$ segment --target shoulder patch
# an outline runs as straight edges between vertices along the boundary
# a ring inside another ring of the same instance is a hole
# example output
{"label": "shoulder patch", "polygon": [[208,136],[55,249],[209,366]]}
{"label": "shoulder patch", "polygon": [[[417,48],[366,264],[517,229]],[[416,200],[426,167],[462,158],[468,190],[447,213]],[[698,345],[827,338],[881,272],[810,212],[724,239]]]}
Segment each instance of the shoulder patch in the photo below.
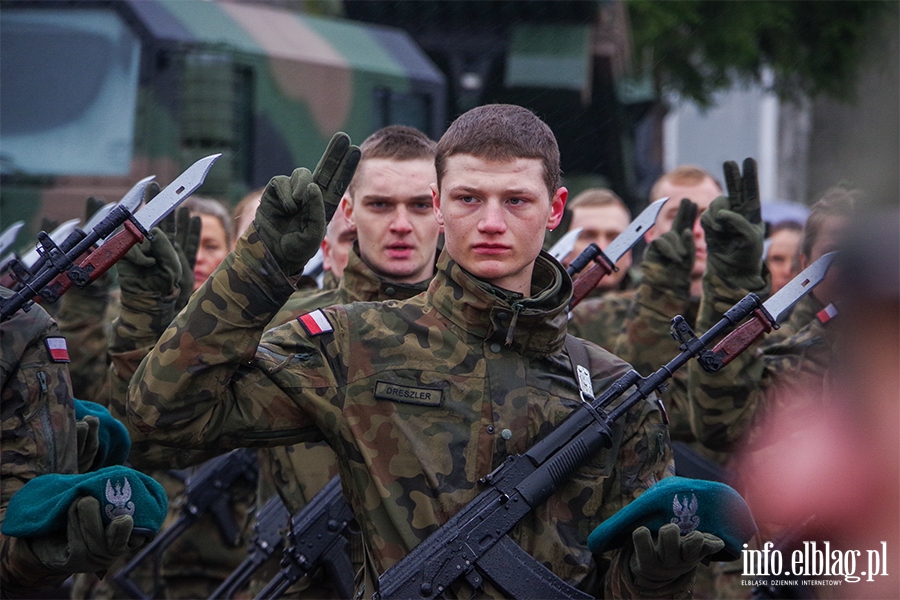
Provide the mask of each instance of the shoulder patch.
{"label": "shoulder patch", "polygon": [[44,339],[45,344],[48,350],[51,361],[59,363],[66,363],[70,362],[70,359],[67,347],[66,339],[60,336],[58,337],[48,337]]}
{"label": "shoulder patch", "polygon": [[826,323],[832,319],[838,316],[838,311],[834,304],[830,304],[817,313],[817,317],[822,324]]}
{"label": "shoulder patch", "polygon": [[298,320],[305,329],[309,335],[314,336],[332,332],[333,328],[330,322],[321,310],[317,309],[309,313],[299,316]]}

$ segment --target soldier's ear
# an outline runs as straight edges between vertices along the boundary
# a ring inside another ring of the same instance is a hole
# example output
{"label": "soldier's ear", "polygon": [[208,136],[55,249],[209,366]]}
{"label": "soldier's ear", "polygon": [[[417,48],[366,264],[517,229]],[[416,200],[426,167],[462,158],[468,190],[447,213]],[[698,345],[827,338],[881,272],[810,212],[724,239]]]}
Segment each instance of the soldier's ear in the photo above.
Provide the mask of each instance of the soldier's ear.
{"label": "soldier's ear", "polygon": [[345,218],[351,226],[355,228],[356,224],[354,220],[353,213],[353,205],[352,200],[346,192],[341,199],[339,206],[339,209],[343,211]]}
{"label": "soldier's ear", "polygon": [[436,183],[431,183],[430,186],[433,202],[433,208],[436,220],[442,229],[444,226],[444,219],[441,208],[440,203],[440,192],[438,188]]}

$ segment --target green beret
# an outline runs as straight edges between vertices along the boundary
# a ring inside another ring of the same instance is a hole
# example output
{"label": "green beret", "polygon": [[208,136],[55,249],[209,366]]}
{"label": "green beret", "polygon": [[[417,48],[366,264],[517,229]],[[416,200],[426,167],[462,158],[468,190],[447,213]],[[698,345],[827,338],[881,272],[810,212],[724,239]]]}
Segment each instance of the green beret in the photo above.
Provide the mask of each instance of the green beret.
{"label": "green beret", "polygon": [[131,515],[134,521],[134,532],[154,537],[161,527],[167,512],[167,496],[162,486],[152,478],[138,471],[122,466],[112,466],[84,474],[47,474],[32,479],[11,497],[2,526],[2,534],[14,537],[27,537],[40,536],[66,528],[68,510],[71,504],[82,496],[93,496],[99,500],[105,526],[119,515]]}
{"label": "green beret", "polygon": [[715,535],[725,541],[725,549],[712,556],[712,560],[732,560],[739,557],[744,544],[756,533],[757,527],[746,502],[734,489],[725,484],[710,481],[672,476],[660,481],[596,528],[588,537],[588,546],[593,553],[598,554],[610,549],[622,546],[635,529],[643,525],[654,532],[667,523],[679,524],[682,536],[695,530]]}
{"label": "green beret", "polygon": [[123,464],[128,458],[131,448],[131,442],[129,434],[125,426],[118,419],[114,418],[106,408],[100,404],[84,400],[74,399],[76,420],[81,420],[87,416],[96,416],[100,422],[98,431],[99,445],[94,464],[95,468],[99,468]]}

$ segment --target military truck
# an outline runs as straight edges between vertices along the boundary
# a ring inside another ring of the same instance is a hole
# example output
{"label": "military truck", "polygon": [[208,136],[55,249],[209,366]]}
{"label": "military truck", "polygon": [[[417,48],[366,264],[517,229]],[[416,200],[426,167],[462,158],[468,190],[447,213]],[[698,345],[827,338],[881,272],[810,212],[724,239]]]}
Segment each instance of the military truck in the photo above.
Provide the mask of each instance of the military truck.
{"label": "military truck", "polygon": [[379,127],[392,123],[416,126],[436,138],[445,130],[446,78],[405,32],[391,27],[302,14],[260,4],[196,0],[149,0],[77,1],[3,1],[0,20],[0,228],[20,219],[27,223],[18,240],[34,239],[43,216],[59,221],[82,215],[88,195],[117,201],[137,179],[153,173],[163,186],[198,158],[218,151],[223,154],[198,193],[234,202],[247,191],[264,185],[273,175],[290,173],[295,166],[314,166],[333,133],[340,130],[359,141]]}

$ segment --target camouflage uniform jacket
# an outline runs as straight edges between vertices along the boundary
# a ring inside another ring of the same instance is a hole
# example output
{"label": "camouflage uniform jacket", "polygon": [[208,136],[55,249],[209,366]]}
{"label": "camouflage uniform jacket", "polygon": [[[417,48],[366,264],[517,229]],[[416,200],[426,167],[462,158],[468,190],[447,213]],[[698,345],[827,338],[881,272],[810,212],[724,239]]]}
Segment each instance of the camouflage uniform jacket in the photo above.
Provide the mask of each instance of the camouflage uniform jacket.
{"label": "camouflage uniform jacket", "polygon": [[[260,479],[260,500],[267,500],[276,490],[269,488],[273,483],[292,515],[302,508],[338,473],[337,459],[327,442],[310,442],[296,446],[281,446],[262,450],[259,454],[260,470],[266,472]],[[349,304],[355,302],[374,302],[392,299],[405,300],[426,290],[428,281],[417,284],[402,284],[385,281],[369,268],[359,255],[358,245],[354,243],[353,249],[349,254],[349,261],[336,288],[309,293],[304,290],[295,292],[267,326],[271,328],[291,321],[313,310],[339,304]]]}
{"label": "camouflage uniform jacket", "polygon": [[[717,373],[708,374],[692,361],[688,368],[691,384],[691,425],[698,438],[707,446],[717,451],[732,452],[739,444],[751,442],[758,425],[778,401],[787,401],[798,392],[823,391],[827,368],[832,356],[833,336],[830,328],[814,316],[822,306],[810,295],[801,300],[784,326],[757,341]],[[746,295],[746,290],[735,289],[709,270],[704,276],[704,296],[698,319],[698,329],[705,330],[720,320],[725,311]],[[791,335],[775,337],[774,343],[768,338],[782,329],[796,332]]]}
{"label": "camouflage uniform jacket", "polygon": [[102,403],[102,398],[106,393],[106,379],[109,366],[109,347],[112,324],[119,312],[119,289],[113,286],[115,271],[111,270],[85,288],[73,287],[59,301],[60,308],[56,319],[61,332],[68,340],[71,360],[69,367],[74,397]]}
{"label": "camouflage uniform jacket", "polygon": [[[72,474],[77,472],[77,449],[74,407],[67,364],[52,359],[46,340],[61,337],[56,323],[40,306],[34,305],[27,311],[19,310],[0,325],[0,388],[2,392],[0,442],[2,453],[0,460],[0,523],[12,495],[33,478],[50,473]],[[60,583],[70,574],[49,570],[31,553],[27,543],[19,539],[0,536],[0,564],[3,596],[15,596]],[[0,288],[0,296],[5,298],[12,294],[7,288]]]}
{"label": "camouflage uniform jacket", "polygon": [[[557,262],[543,256],[536,262],[532,297],[509,296],[472,278],[444,254],[427,292],[404,302],[364,303],[326,308],[322,314],[334,331],[312,336],[298,320],[267,332],[258,347],[260,332],[293,290],[251,225],[233,252],[195,295],[138,370],[129,397],[129,415],[137,427],[169,443],[198,446],[273,445],[325,438],[338,455],[343,486],[363,533],[368,552],[367,579],[373,581],[479,493],[478,481],[513,453],[523,452],[571,412],[580,400],[563,347],[571,282]],[[513,537],[524,549],[572,584],[584,583],[597,595],[597,565],[584,543],[593,528],[661,478],[671,474],[671,455],[666,427],[652,397],[629,412],[617,428],[623,433],[617,452],[601,451],[577,471],[572,480],[512,531]],[[598,392],[627,370],[629,365],[588,343],[594,386]],[[628,584],[627,560],[612,555],[611,587],[620,597]]]}
{"label": "camouflage uniform jacket", "polygon": [[609,291],[601,295],[590,295],[571,310],[571,318],[568,325],[569,333],[595,343],[604,348],[612,350],[616,348],[619,336],[623,333],[627,315],[633,304],[635,295],[634,289],[619,291]]}
{"label": "camouflage uniform jacket", "polygon": [[[611,350],[618,356],[630,363],[643,377],[651,374],[679,353],[679,343],[673,339],[670,333],[671,319],[680,314],[690,323],[694,324],[699,299],[674,289],[665,289],[652,285],[644,277],[635,289],[632,301],[625,311],[620,334]],[[672,439],[688,443],[695,447],[695,438],[690,430],[687,414],[687,374],[684,368],[675,373],[661,397],[667,412]],[[654,268],[658,265],[649,265],[645,263],[644,268]]]}

